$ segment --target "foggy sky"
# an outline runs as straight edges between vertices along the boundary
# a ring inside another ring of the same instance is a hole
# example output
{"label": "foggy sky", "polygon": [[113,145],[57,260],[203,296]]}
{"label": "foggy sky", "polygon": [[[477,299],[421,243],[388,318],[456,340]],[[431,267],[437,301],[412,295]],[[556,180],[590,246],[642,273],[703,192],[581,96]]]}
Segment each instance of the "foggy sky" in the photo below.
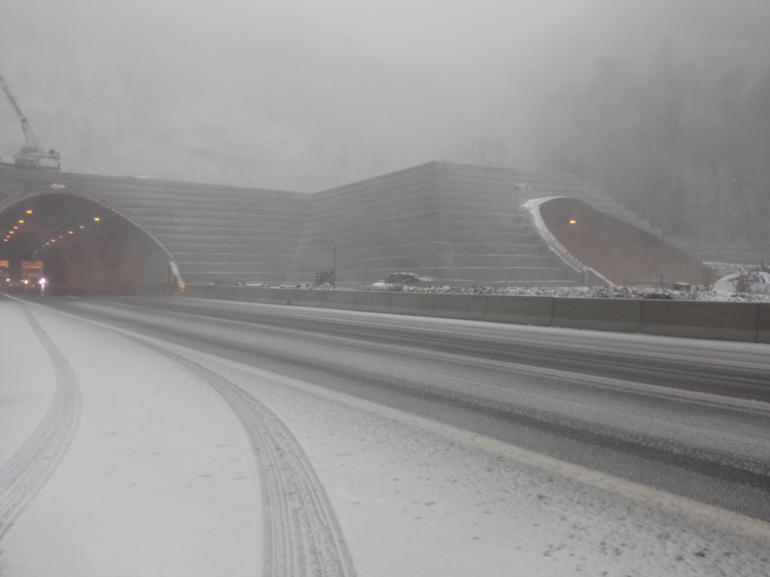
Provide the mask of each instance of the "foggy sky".
{"label": "foggy sky", "polygon": [[[767,64],[770,3],[765,0],[477,0],[473,1],[403,0],[248,1],[239,0],[0,0],[0,67],[47,146],[61,150],[64,170],[196,180],[313,191],[435,159],[531,168],[542,164],[537,135],[539,103],[551,92],[582,83],[598,60],[611,57],[629,66],[645,66],[650,55],[665,49],[688,55],[720,71],[739,67],[752,73]],[[0,154],[7,161],[23,139],[9,105],[0,101]]]}

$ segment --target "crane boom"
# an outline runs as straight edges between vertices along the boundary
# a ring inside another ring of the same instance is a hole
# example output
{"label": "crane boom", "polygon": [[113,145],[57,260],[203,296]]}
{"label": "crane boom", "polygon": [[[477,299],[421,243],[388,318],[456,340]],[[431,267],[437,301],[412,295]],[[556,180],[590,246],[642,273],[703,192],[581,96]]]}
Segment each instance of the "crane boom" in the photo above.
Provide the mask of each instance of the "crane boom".
{"label": "crane boom", "polygon": [[21,147],[20,151],[15,155],[14,159],[17,166],[32,168],[44,168],[60,170],[60,157],[59,153],[53,150],[45,150],[38,135],[27,118],[5,79],[0,74],[0,86],[5,94],[10,103],[20,122],[25,139],[26,145]]}

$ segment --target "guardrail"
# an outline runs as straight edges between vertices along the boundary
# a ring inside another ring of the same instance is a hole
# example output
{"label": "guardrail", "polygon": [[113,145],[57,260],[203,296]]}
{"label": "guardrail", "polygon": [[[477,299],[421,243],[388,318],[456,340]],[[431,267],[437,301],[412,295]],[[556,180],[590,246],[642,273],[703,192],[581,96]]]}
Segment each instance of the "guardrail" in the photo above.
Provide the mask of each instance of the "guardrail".
{"label": "guardrail", "polygon": [[192,296],[274,304],[345,309],[372,312],[428,316],[521,324],[713,339],[770,343],[770,303],[742,303],[664,300],[567,298],[492,295],[442,294],[396,292],[291,289],[287,288],[187,286],[186,295]]}

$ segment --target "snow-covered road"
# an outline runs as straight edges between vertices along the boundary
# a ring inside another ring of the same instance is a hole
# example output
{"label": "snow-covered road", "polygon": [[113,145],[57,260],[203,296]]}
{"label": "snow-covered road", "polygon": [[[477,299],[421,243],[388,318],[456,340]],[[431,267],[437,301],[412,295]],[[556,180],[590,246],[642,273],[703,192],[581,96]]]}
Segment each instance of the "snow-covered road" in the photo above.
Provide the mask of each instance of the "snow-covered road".
{"label": "snow-covered road", "polygon": [[[424,348],[389,335],[370,345],[362,326],[383,334],[398,320],[326,311],[327,331],[315,338],[309,325],[291,326],[313,311],[287,312],[283,329],[267,317],[279,308],[243,306],[266,315],[262,323],[156,309],[143,302],[49,303],[68,313],[0,299],[0,363],[0,576],[81,575],[366,575],[379,576],[554,575],[770,575],[770,482],[770,405],[750,393],[763,385],[742,372],[736,383],[745,394],[733,397],[684,385],[662,391],[658,381],[642,383],[576,373],[568,383],[561,370],[524,365],[466,350],[464,355],[431,348],[427,334],[419,336]],[[681,353],[708,365],[708,346],[657,340],[671,359]],[[452,326],[468,335],[483,332],[490,348],[500,336],[480,323],[424,322],[434,327],[433,337]],[[730,360],[762,370],[760,347],[733,349]],[[122,333],[72,317],[71,312],[118,327]],[[422,322],[418,319],[403,319],[404,336]],[[531,344],[549,333],[535,330],[526,336]],[[339,329],[343,324],[356,334],[346,337]],[[462,397],[472,392],[476,406]]]}
{"label": "snow-covered road", "polygon": [[[43,470],[44,480],[15,489],[28,492],[10,518],[2,517],[4,534],[0,546],[0,572],[3,576],[204,575],[255,575],[260,571],[262,531],[259,482],[247,435],[221,395],[181,366],[126,338],[37,309],[31,315],[73,368],[82,402],[76,400],[72,391],[57,410],[65,410],[68,403],[82,403],[72,441],[50,475]],[[42,420],[56,386],[51,358],[33,332],[20,304],[0,301],[3,329],[0,353],[4,370],[2,380],[0,467],[6,467],[12,454],[22,448],[34,425],[47,425]],[[39,470],[50,457],[32,453],[29,468]],[[0,507],[5,507],[6,484],[0,485]]]}

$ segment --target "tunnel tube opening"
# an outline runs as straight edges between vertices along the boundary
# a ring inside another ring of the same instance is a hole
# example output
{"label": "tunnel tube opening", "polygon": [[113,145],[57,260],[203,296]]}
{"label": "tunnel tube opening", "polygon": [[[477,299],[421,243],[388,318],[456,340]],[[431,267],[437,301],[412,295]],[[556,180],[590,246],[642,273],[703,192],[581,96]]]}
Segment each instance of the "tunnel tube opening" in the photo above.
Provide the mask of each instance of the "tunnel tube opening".
{"label": "tunnel tube opening", "polygon": [[6,290],[39,291],[54,294],[137,294],[174,292],[180,281],[171,256],[160,243],[126,217],[96,201],[70,193],[46,193],[20,199],[2,208],[0,213],[0,273]]}
{"label": "tunnel tube opening", "polygon": [[655,285],[681,282],[699,285],[711,283],[713,274],[703,263],[661,238],[645,230],[609,214],[597,210],[584,201],[566,197],[554,197],[539,203],[539,212],[548,230],[569,254],[614,283],[624,285]]}

